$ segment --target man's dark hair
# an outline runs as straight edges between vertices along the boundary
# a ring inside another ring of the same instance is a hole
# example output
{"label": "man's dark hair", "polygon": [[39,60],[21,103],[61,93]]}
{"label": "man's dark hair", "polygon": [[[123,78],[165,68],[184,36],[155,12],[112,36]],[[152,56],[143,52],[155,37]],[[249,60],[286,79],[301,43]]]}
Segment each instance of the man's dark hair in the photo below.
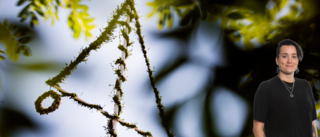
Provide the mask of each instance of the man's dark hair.
{"label": "man's dark hair", "polygon": [[303,51],[299,44],[294,41],[290,39],[285,39],[281,41],[278,43],[278,46],[276,52],[276,57],[279,58],[280,50],[280,48],[284,45],[290,45],[295,46],[297,53],[299,61],[302,61],[303,57]]}

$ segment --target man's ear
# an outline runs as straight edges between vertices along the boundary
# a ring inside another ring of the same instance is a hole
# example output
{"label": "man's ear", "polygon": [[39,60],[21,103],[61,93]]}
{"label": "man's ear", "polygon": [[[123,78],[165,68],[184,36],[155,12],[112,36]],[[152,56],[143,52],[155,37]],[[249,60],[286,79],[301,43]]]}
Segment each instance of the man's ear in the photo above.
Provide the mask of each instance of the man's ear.
{"label": "man's ear", "polygon": [[278,62],[278,58],[276,56],[275,60],[277,65],[279,65]]}

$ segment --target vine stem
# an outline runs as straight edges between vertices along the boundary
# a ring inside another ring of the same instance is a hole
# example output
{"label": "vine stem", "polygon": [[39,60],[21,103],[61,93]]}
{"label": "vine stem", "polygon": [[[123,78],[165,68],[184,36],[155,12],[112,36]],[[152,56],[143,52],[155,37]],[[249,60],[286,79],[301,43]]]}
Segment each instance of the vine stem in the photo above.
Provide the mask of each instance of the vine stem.
{"label": "vine stem", "polygon": [[[96,105],[90,104],[79,98],[75,96],[71,97],[73,96],[69,97],[71,98],[80,104],[84,106],[90,107],[91,106],[98,106]],[[108,118],[114,118],[116,117],[112,115],[107,112],[102,110],[102,107],[91,107],[94,108],[98,111],[100,112]],[[62,93],[62,95],[71,95],[70,93],[64,90],[58,86],[56,85],[53,86],[53,87],[58,90],[58,91]]]}
{"label": "vine stem", "polygon": [[[114,106],[114,115],[115,115],[119,116],[120,114],[119,107],[122,107],[117,103],[115,103]],[[116,132],[117,122],[120,121],[115,119],[113,120],[112,121],[112,129],[114,133]],[[123,76],[124,75],[125,65],[122,63],[120,63],[119,67],[121,75]],[[126,58],[127,54],[125,51],[122,51],[121,59],[123,62]],[[125,38],[123,41],[123,47],[126,48],[127,48],[129,41],[128,42]],[[121,95],[121,91],[117,90],[116,95],[120,100],[122,96]],[[119,87],[122,87],[122,81],[120,77],[118,77],[117,80],[119,84]],[[130,21],[130,17],[131,16],[127,15],[125,20],[129,25]],[[125,33],[128,34],[129,28],[127,26],[123,26],[124,28]],[[111,137],[116,137],[116,133],[115,135],[111,134]],[[127,6],[127,7],[130,12],[130,6]],[[131,1],[132,3],[132,0],[128,0]]]}
{"label": "vine stem", "polygon": [[108,112],[104,111],[103,110],[101,106],[88,103],[81,99],[76,96],[75,95],[74,93],[70,93],[60,87],[56,85],[52,86],[59,91],[64,96],[68,96],[81,105],[91,108],[93,108],[95,109],[105,116],[110,119],[112,119],[118,122],[122,125],[126,126],[126,127],[134,129],[136,132],[144,136],[151,137],[152,137],[152,134],[149,132],[143,131],[139,129],[138,128],[137,126],[126,122],[118,117],[119,116],[109,114]]}
{"label": "vine stem", "polygon": [[153,72],[150,67],[150,63],[148,58],[147,55],[146,47],[144,43],[143,37],[141,33],[141,25],[139,21],[139,17],[133,3],[130,3],[129,6],[133,8],[132,9],[134,13],[134,18],[136,23],[135,25],[137,30],[136,30],[141,48],[145,59],[146,65],[148,70],[147,71],[149,75],[150,82],[155,94],[156,102],[159,111],[159,115],[161,119],[161,123],[165,130],[168,136],[169,137],[174,137],[175,135],[174,133],[170,131],[168,122],[167,122],[165,114],[165,108],[162,103],[162,99],[161,98],[160,93],[155,84],[155,81],[153,76]]}

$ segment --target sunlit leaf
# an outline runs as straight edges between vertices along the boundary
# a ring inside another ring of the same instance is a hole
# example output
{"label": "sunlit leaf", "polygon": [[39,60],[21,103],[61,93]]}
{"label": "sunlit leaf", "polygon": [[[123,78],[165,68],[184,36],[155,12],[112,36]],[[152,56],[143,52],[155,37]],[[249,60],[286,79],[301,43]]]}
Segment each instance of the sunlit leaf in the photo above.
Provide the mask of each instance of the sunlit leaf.
{"label": "sunlit leaf", "polygon": [[167,13],[167,23],[169,28],[172,28],[173,24],[172,14],[171,16],[170,12],[168,15]]}
{"label": "sunlit leaf", "polygon": [[37,7],[36,11],[39,15],[44,17],[45,16],[42,10],[38,8]]}
{"label": "sunlit leaf", "polygon": [[[150,17],[156,14],[159,15],[158,26],[159,29],[161,29],[165,26],[169,27],[167,28],[172,28],[174,22],[174,18],[173,17],[174,13],[177,13],[181,19],[180,23],[181,25],[185,25],[189,23],[191,21],[193,22],[197,20],[196,18],[199,16],[199,12],[197,6],[197,2],[190,0],[171,0],[167,1],[159,0],[154,0],[154,2],[148,2],[147,5],[152,7],[152,12],[149,13],[148,17]],[[192,16],[196,16],[197,17],[192,17]],[[202,14],[205,15],[207,14]]]}
{"label": "sunlit leaf", "polygon": [[58,13],[56,9],[56,13],[55,11],[54,15],[57,20],[59,20]]}
{"label": "sunlit leaf", "polygon": [[[85,11],[89,10],[87,9],[89,8],[85,5],[80,5],[78,2],[77,4],[77,9],[83,9]],[[86,12],[81,12],[84,13]],[[80,2],[80,1],[79,0],[79,2]]]}
{"label": "sunlit leaf", "polygon": [[[58,20],[58,7],[64,7],[62,3],[58,0],[30,0],[28,4],[21,10],[18,16],[19,17],[21,22],[23,22],[27,20],[27,19],[31,19],[29,23],[31,28],[35,27],[33,26],[39,24],[39,18],[38,20],[39,15],[45,19],[46,20],[51,19],[51,25],[53,25],[55,20]],[[90,31],[96,26],[92,24],[94,20],[95,19],[91,18],[88,12],[88,6],[81,4],[80,5],[81,0],[71,0],[73,1],[64,0],[65,6],[65,7],[69,8],[73,8],[71,13],[69,17],[68,15],[68,24],[70,28],[74,31],[74,36],[75,38],[79,38],[81,33],[84,33],[86,37],[92,37],[92,35]],[[20,0],[18,6],[21,6],[22,3],[26,2],[26,0]]]}
{"label": "sunlit leaf", "polygon": [[32,18],[31,19],[33,23],[33,24],[38,25],[38,19],[34,13],[32,13]]}
{"label": "sunlit leaf", "polygon": [[81,1],[79,0],[73,0],[72,3],[74,5],[70,6],[72,7],[72,11],[71,13],[68,17],[68,23],[69,27],[73,30],[74,34],[73,35],[76,39],[80,37],[81,33],[84,33],[86,38],[86,39],[92,37],[92,35],[90,31],[91,30],[96,26],[91,23],[95,20],[92,18],[91,18],[88,12],[88,7],[85,5],[80,4]]}
{"label": "sunlit leaf", "polygon": [[[38,25],[38,18],[37,15],[39,16],[44,18],[46,20],[50,18],[52,19],[52,25],[55,19],[58,19],[56,13],[57,15],[58,8],[59,6],[63,6],[59,1],[59,0],[54,1],[52,0],[28,0],[28,5],[24,7],[22,11],[21,10],[18,16],[19,17],[21,22],[23,22],[27,20],[28,18],[31,19],[29,23],[32,28],[34,25]],[[34,14],[37,13],[37,14],[38,15]],[[59,3],[56,2],[58,1]]]}

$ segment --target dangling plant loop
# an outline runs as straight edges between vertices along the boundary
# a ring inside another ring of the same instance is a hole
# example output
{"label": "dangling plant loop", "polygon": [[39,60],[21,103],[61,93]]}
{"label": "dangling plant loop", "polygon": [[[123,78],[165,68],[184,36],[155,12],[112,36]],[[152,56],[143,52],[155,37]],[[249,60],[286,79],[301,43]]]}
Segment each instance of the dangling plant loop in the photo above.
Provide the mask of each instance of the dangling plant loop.
{"label": "dangling plant loop", "polygon": [[[47,114],[56,110],[56,108],[57,110],[60,104],[61,98],[61,97],[58,93],[52,90],[50,90],[44,93],[40,96],[38,98],[35,102],[36,111],[39,113],[41,114],[39,115]],[[42,101],[48,97],[49,97],[49,96],[53,98],[54,100],[50,107],[46,108],[43,108],[42,103]]]}

